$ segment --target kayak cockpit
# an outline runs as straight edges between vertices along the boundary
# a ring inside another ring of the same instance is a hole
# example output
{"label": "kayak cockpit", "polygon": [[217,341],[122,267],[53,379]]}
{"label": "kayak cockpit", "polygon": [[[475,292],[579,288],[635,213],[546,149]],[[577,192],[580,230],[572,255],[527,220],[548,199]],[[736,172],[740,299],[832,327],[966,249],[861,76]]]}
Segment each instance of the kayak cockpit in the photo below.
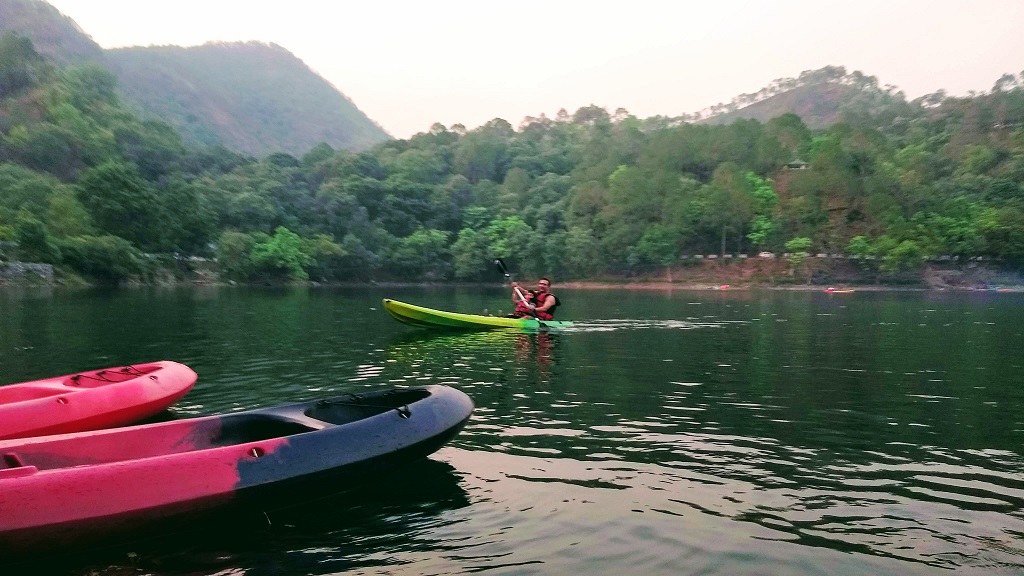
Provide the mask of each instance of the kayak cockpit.
{"label": "kayak cockpit", "polygon": [[[14,460],[4,459],[7,467],[33,466],[41,470],[145,459],[280,439],[361,421],[392,411],[406,419],[411,413],[410,405],[429,397],[432,393],[423,389],[407,389],[378,394],[362,395],[354,394],[312,402],[289,405],[257,411],[191,420],[173,421],[142,427],[103,430],[88,434],[80,434],[73,438],[66,436],[41,437],[18,446],[17,466],[12,465]],[[4,445],[0,442],[0,454],[4,453]]]}
{"label": "kayak cockpit", "polygon": [[375,416],[393,410],[401,414],[408,414],[408,405],[425,399],[430,396],[430,392],[422,389],[411,389],[409,390],[399,390],[371,398],[363,398],[358,396],[344,397],[323,400],[316,403],[305,411],[306,417],[336,425],[341,425]]}
{"label": "kayak cockpit", "polygon": [[52,385],[40,384],[29,386],[14,386],[0,387],[0,405],[7,404],[12,404],[51,397],[66,394],[71,391],[61,385]]}
{"label": "kayak cockpit", "polygon": [[210,429],[204,434],[193,436],[193,450],[201,450],[210,448],[245,444],[301,434],[324,428],[311,423],[306,423],[268,415],[247,415],[236,417],[226,416],[219,427]]}
{"label": "kayak cockpit", "polygon": [[[22,466],[32,466],[44,470],[122,462],[175,455],[288,437],[330,427],[324,423],[295,421],[284,417],[256,413],[205,418],[191,421],[173,421],[146,427],[114,429],[75,435],[43,437],[18,447],[17,456]],[[5,448],[0,444],[0,454]]]}

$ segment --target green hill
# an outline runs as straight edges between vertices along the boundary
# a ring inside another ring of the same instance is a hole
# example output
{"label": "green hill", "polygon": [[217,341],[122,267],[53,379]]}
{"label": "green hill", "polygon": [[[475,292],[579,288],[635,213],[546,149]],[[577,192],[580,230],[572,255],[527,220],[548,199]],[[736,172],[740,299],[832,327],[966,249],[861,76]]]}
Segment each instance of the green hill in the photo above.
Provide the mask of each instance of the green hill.
{"label": "green hill", "polygon": [[0,0],[0,36],[9,31],[29,39],[36,51],[61,68],[87,63],[98,63],[111,69],[116,75],[124,102],[143,117],[164,122],[178,130],[186,144],[201,145],[220,144],[233,150],[259,156],[280,151],[300,155],[322,142],[343,150],[362,150],[392,138],[357,108],[352,101],[280,45],[256,43],[214,43],[192,48],[170,46],[103,50],[74,21],[43,0]]}
{"label": "green hill", "polygon": [[737,96],[729,103],[717,104],[698,114],[685,116],[684,119],[706,124],[723,125],[742,119],[754,119],[763,123],[789,113],[797,115],[810,130],[823,130],[839,122],[862,122],[867,118],[890,117],[909,113],[904,95],[892,86],[879,87],[876,78],[857,71],[848,74],[843,66],[827,66],[817,70],[804,71],[798,78],[779,78],[756,93]]}
{"label": "green hill", "polygon": [[855,89],[849,86],[835,83],[821,83],[812,85],[798,87],[770,97],[737,110],[716,115],[705,121],[710,124],[728,124],[739,119],[754,119],[763,123],[788,113],[793,113],[800,117],[808,128],[814,130],[826,128],[841,120],[841,108],[853,95]]}
{"label": "green hill", "polygon": [[278,152],[303,154],[322,141],[338,149],[360,150],[390,139],[386,132],[358,109],[355,104],[288,51],[276,44],[250,43],[213,43],[191,48],[171,46],[125,48],[106,51],[107,59],[118,78],[127,102],[145,116],[168,122],[181,133],[187,144],[222,144],[231,149],[256,155]]}

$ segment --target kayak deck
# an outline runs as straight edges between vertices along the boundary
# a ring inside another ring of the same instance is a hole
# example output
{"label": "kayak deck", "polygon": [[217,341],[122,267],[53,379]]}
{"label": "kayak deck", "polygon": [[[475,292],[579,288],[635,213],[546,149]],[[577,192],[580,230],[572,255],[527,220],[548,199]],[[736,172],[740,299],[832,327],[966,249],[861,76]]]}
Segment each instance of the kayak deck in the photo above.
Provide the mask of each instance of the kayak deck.
{"label": "kayak deck", "polygon": [[574,324],[570,321],[540,320],[532,318],[513,318],[489,316],[442,311],[406,303],[390,299],[384,299],[383,304],[386,310],[397,320],[409,325],[425,328],[461,330],[483,330],[497,328],[512,328],[526,330],[537,330],[568,327]]}
{"label": "kayak deck", "polygon": [[152,416],[167,408],[186,394],[197,380],[197,374],[184,364],[168,361],[155,362],[82,372],[75,374],[0,386],[0,439],[58,434],[105,428],[127,424]]}

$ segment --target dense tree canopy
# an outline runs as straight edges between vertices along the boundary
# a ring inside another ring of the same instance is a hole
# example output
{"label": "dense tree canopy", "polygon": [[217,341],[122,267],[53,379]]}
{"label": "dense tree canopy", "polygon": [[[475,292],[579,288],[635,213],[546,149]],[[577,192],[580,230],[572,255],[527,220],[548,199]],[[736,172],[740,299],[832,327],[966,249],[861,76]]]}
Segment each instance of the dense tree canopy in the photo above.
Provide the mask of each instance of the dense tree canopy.
{"label": "dense tree canopy", "polygon": [[991,256],[1012,264],[1024,264],[1024,77],[1002,76],[990,92],[957,99],[935,94],[910,102],[863,75],[831,68],[807,80],[839,82],[860,92],[838,122],[823,130],[811,130],[793,113],[764,121],[740,119],[725,125],[701,124],[692,117],[639,119],[620,109],[613,114],[597,106],[522,121],[517,128],[498,118],[474,130],[435,124],[428,131],[356,154],[319,145],[300,158],[278,153],[257,160],[221,148],[189,149],[168,125],[137,119],[119,103],[112,76],[95,64],[51,70],[23,39],[6,35],[0,45],[0,241],[23,250],[20,257],[49,261],[107,280],[146,275],[167,255],[216,257],[222,272],[231,279],[487,279],[494,276],[490,261],[498,256],[522,273],[582,278],[660,269],[694,253],[821,252],[871,256],[882,274],[919,266],[928,256]]}

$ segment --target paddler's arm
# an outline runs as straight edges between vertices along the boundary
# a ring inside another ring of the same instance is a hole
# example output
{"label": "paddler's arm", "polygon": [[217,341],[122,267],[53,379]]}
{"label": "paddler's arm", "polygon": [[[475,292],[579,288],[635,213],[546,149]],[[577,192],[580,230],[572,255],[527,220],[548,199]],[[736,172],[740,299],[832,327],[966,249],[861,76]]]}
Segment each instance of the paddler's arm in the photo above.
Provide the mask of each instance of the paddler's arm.
{"label": "paddler's arm", "polygon": [[514,281],[510,283],[513,290],[512,295],[512,303],[517,304],[520,300],[519,295],[521,291],[519,284]]}

